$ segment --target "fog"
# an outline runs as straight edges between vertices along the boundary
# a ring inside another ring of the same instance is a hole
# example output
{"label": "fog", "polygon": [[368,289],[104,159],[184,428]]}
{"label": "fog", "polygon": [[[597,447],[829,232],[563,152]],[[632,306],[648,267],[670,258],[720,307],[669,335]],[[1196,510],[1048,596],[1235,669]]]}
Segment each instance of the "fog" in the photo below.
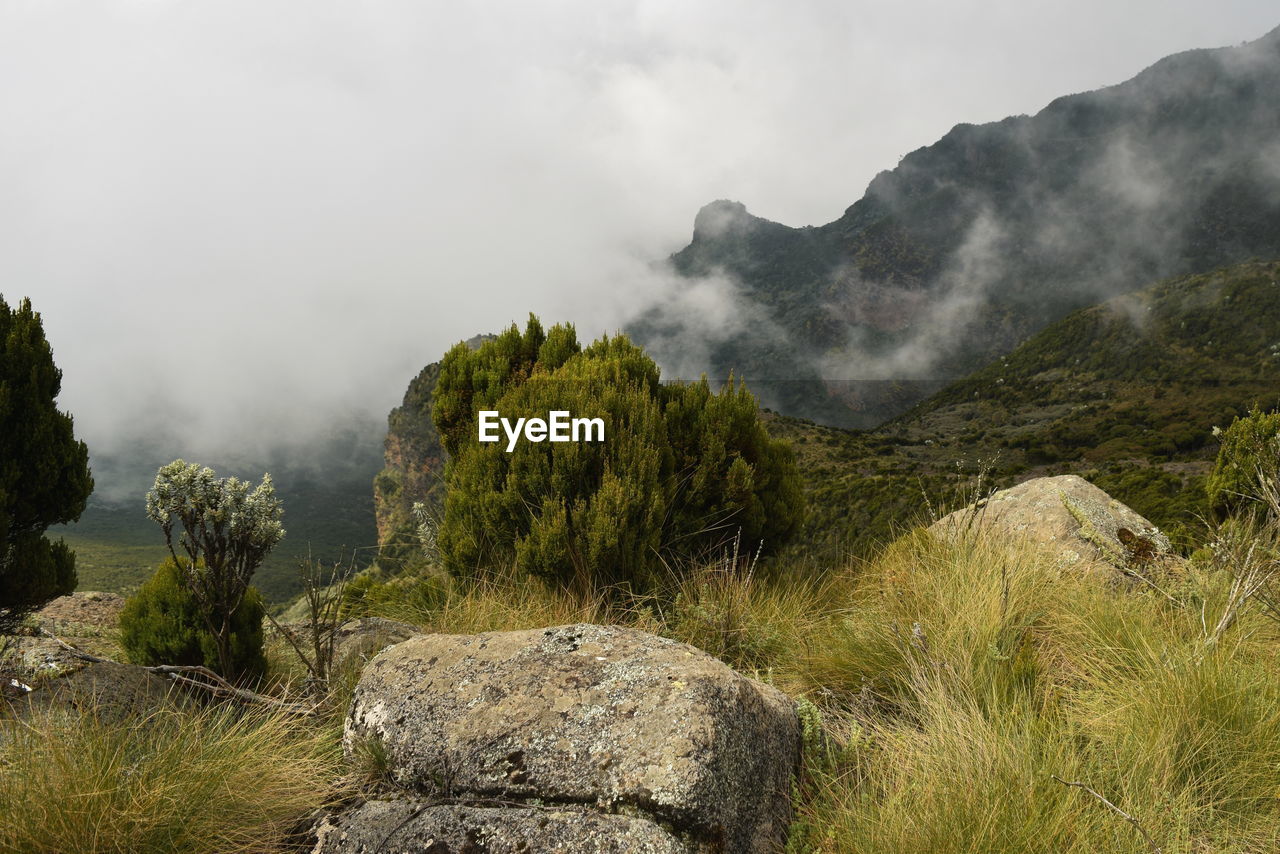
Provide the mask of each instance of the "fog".
{"label": "fog", "polygon": [[[872,176],[961,123],[1037,111],[1056,96],[1120,82],[1170,52],[1254,40],[1277,24],[1271,4],[1139,2],[1117,12],[1113,4],[650,2],[453,3],[183,2],[0,2],[0,293],[11,303],[27,295],[41,314],[64,379],[61,401],[96,456],[155,442],[193,456],[303,442],[355,417],[374,423],[398,402],[410,377],[454,342],[538,314],[546,321],[573,320],[584,338],[615,330],[653,303],[674,300],[711,324],[733,293],[733,283],[706,281],[692,291],[663,272],[659,261],[688,242],[695,212],[713,198],[738,199],[760,216],[791,225],[828,223],[861,196]],[[680,372],[697,372],[698,352],[681,353]]]}

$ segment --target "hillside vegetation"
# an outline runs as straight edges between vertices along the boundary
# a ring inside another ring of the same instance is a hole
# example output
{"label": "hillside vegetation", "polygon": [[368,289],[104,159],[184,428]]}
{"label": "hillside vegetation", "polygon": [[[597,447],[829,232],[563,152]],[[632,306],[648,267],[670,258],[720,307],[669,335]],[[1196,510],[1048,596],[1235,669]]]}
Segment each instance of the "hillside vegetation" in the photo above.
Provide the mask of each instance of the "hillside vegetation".
{"label": "hillside vegetation", "polygon": [[[284,504],[286,537],[269,556],[253,580],[269,601],[283,603],[300,593],[298,563],[309,555],[327,562],[354,555],[362,566],[372,560],[378,540],[369,482],[379,466],[381,436],[366,418],[333,427],[329,434],[295,447],[228,460],[199,459],[219,472],[259,480],[265,471],[272,475]],[[92,498],[77,524],[52,528],[55,536],[64,538],[77,554],[78,589],[125,593],[135,591],[168,556],[160,528],[146,517],[144,498],[159,468],[181,454],[177,448],[141,448],[128,458],[95,459],[91,465],[106,472],[113,487],[107,496]]]}
{"label": "hillside vegetation", "polygon": [[[1152,591],[1116,587],[1104,573],[1077,566],[1063,572],[1052,555],[1006,536],[980,533],[949,542],[916,531],[868,563],[807,579],[797,566],[773,579],[742,572],[731,560],[698,568],[670,589],[622,608],[606,599],[551,590],[533,578],[513,576],[450,588],[428,603],[402,598],[387,599],[374,613],[409,621],[433,632],[462,634],[584,622],[629,625],[693,644],[804,702],[807,765],[789,850],[799,852],[1150,852],[1145,832],[1166,852],[1268,851],[1280,842],[1280,818],[1275,793],[1280,785],[1280,680],[1275,660],[1280,626],[1257,599],[1239,602],[1231,581],[1250,568],[1228,549],[1220,561],[1192,563],[1168,600]],[[1085,791],[1065,783],[1083,783],[1137,818],[1141,832]]]}
{"label": "hillside vegetation", "polygon": [[[549,588],[534,577],[510,576],[450,587],[429,604],[397,597],[374,611],[448,635],[588,622],[629,625],[694,645],[799,699],[805,724],[805,758],[789,852],[1116,852],[1181,854],[1273,850],[1280,842],[1280,626],[1261,597],[1239,597],[1234,581],[1261,568],[1239,548],[1219,548],[1217,559],[1191,562],[1169,596],[1113,584],[1104,570],[1076,566],[1064,571],[1051,554],[984,528],[955,540],[914,532],[870,562],[807,578],[798,567],[771,581],[729,560],[691,568],[677,585],[628,604]],[[8,850],[55,850],[66,853],[126,850],[209,852],[283,850],[310,809],[352,796],[363,775],[377,774],[377,756],[341,769],[336,737],[350,681],[339,684],[325,717],[309,722],[186,708],[158,712],[143,728],[84,718],[43,717],[0,738],[0,844]],[[296,696],[299,676],[278,640],[270,654],[279,691]],[[1275,530],[1251,528],[1231,543],[1274,542]],[[1135,818],[1136,828],[1085,790],[1066,783],[1082,783]],[[96,816],[91,834],[82,817]]]}
{"label": "hillside vegetation", "polygon": [[691,243],[671,258],[675,271],[692,279],[719,275],[733,283],[723,312],[738,321],[711,325],[679,303],[657,307],[626,329],[663,364],[684,365],[692,352],[707,354],[699,370],[721,379],[732,372],[760,391],[766,404],[785,413],[841,426],[872,428],[937,390],[1007,352],[1019,341],[1071,312],[1170,276],[1197,273],[1256,257],[1280,257],[1280,178],[1269,160],[1280,103],[1280,29],[1246,45],[1173,54],[1120,85],[1059,98],[1033,116],[1015,116],[983,125],[960,124],[935,143],[905,155],[894,169],[880,173],[838,220],[817,227],[792,228],[751,215],[739,202],[715,201],[698,214]]}
{"label": "hillside vegetation", "polygon": [[1075,313],[1027,340],[1019,347],[872,432],[846,431],[774,414],[769,430],[792,441],[808,492],[811,517],[798,550],[813,556],[865,555],[923,511],[920,495],[964,494],[981,473],[989,486],[1001,486],[1038,474],[1080,473],[1155,522],[1185,545],[1202,533],[1201,519],[1207,512],[1202,483],[1217,450],[1212,428],[1225,426],[1254,407],[1274,408],[1280,399],[1280,262],[1250,262],[1201,275],[1177,278]]}

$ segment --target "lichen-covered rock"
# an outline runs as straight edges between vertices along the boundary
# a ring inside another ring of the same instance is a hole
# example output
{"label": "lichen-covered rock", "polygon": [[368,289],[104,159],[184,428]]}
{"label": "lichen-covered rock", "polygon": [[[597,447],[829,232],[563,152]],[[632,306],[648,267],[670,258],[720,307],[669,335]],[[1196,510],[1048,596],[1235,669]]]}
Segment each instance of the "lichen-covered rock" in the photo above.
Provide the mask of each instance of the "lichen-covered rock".
{"label": "lichen-covered rock", "polygon": [[14,704],[17,713],[59,711],[83,715],[92,714],[101,719],[114,720],[147,713],[168,702],[171,686],[170,681],[143,668],[116,662],[106,661],[89,664],[69,674],[42,682],[21,701]]}
{"label": "lichen-covered rock", "polygon": [[794,705],[783,693],[744,677],[698,649],[631,629],[575,624],[543,630],[488,633],[470,636],[422,635],[384,650],[365,667],[347,719],[344,743],[350,756],[369,739],[378,742],[392,778],[400,785],[423,791],[557,805],[593,804],[604,812],[628,812],[668,823],[700,844],[735,852],[772,851],[783,842],[789,818],[792,781],[799,763],[800,735]]}
{"label": "lichen-covered rock", "polygon": [[341,815],[323,819],[316,831],[317,842],[311,854],[462,854],[468,852],[491,854],[693,854],[694,850],[659,826],[642,818],[605,814],[579,807],[429,805],[410,800],[369,801]]}
{"label": "lichen-covered rock", "polygon": [[340,667],[360,657],[370,658],[386,647],[403,641],[419,633],[419,629],[411,624],[379,617],[363,617],[348,621],[338,628],[334,637],[334,655],[333,660],[335,667]]}
{"label": "lichen-covered rock", "polygon": [[37,682],[45,679],[61,677],[82,669],[89,663],[50,637],[19,637],[0,638],[0,671],[16,673],[21,679],[30,682]]}
{"label": "lichen-covered rock", "polygon": [[1095,486],[1074,474],[1033,479],[993,494],[989,498],[940,519],[929,529],[937,534],[950,535],[972,526],[991,526],[1015,535],[1024,536],[1056,553],[1062,565],[1101,563],[1127,574],[1145,574],[1179,561],[1167,537],[1146,519]]}
{"label": "lichen-covered rock", "polygon": [[111,593],[88,591],[78,591],[51,600],[33,615],[37,624],[47,631],[63,637],[80,637],[113,634],[118,629],[119,617],[126,601],[125,597]]}

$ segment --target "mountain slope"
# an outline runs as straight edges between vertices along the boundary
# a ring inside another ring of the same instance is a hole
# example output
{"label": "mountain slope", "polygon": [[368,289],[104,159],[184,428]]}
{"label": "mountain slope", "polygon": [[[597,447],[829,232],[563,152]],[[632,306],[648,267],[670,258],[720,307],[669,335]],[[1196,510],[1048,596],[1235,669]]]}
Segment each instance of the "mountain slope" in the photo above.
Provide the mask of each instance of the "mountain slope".
{"label": "mountain slope", "polygon": [[1209,273],[1174,279],[1069,315],[968,377],[953,384],[877,430],[866,432],[826,428],[798,419],[773,416],[770,431],[791,438],[805,472],[811,518],[804,546],[831,559],[843,552],[863,554],[892,535],[891,524],[907,525],[924,510],[924,495],[943,500],[986,470],[989,484],[1002,486],[1043,473],[1079,473],[1186,541],[1196,530],[1203,507],[1202,480],[1217,450],[1211,431],[1256,405],[1266,409],[1280,405],[1280,262],[1249,262]]}
{"label": "mountain slope", "polygon": [[[1041,474],[1080,473],[1160,526],[1184,547],[1199,535],[1204,479],[1217,449],[1211,431],[1253,408],[1280,406],[1280,261],[1244,263],[1209,273],[1173,279],[1073,313],[1030,338],[1025,343],[873,431],[836,428],[766,410],[764,416],[771,435],[792,441],[808,504],[808,521],[788,557],[788,565],[807,560],[820,570],[852,556],[865,557],[929,514],[971,499],[976,488],[1006,485]],[[430,422],[430,397],[437,371],[430,365],[411,383],[403,406],[391,413],[385,467],[375,487],[384,553],[396,565],[398,539],[413,545],[410,508],[414,501],[439,502],[442,453]]]}
{"label": "mountain slope", "polygon": [[687,352],[706,353],[701,369],[713,376],[743,375],[775,409],[848,426],[874,426],[1008,350],[1024,337],[1077,309],[1169,276],[1200,272],[1253,257],[1280,256],[1280,35],[1280,29],[1239,47],[1191,51],[1165,58],[1122,85],[1057,99],[1034,116],[1018,116],[985,125],[959,125],[936,143],[908,154],[893,171],[882,172],[839,220],[820,227],[791,228],[752,216],[737,202],[714,202],[697,215],[692,243],[670,259],[676,272],[695,279],[720,276],[731,281],[740,322],[708,330],[682,309],[655,308],[627,330],[666,365],[687,365]]}

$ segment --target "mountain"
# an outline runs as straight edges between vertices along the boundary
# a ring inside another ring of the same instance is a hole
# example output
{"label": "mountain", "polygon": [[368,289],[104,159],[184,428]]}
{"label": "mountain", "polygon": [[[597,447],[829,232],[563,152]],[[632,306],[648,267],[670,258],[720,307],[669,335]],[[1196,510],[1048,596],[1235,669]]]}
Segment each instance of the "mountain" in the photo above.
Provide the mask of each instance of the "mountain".
{"label": "mountain", "polygon": [[952,384],[875,431],[841,430],[775,414],[770,417],[771,433],[792,439],[805,479],[811,514],[800,548],[828,562],[848,553],[862,555],[921,517],[928,503],[940,504],[972,492],[980,474],[988,486],[1004,486],[1042,474],[1080,473],[1187,544],[1195,538],[1204,508],[1203,480],[1217,452],[1212,430],[1257,406],[1267,410],[1280,406],[1280,261],[1249,262],[1204,274],[1181,277],[1072,313],[967,377]]}
{"label": "mountain", "polygon": [[[413,504],[421,502],[433,513],[443,509],[445,452],[432,419],[433,394],[439,376],[440,362],[426,365],[411,381],[400,406],[389,412],[383,457],[384,466],[374,479],[373,500],[379,546],[378,562],[388,568],[397,567],[420,554],[419,523],[413,512]],[[495,335],[478,334],[463,343],[475,350]]]}
{"label": "mountain", "polygon": [[381,547],[380,562],[394,562],[412,557],[420,545],[412,506],[418,501],[436,509],[443,507],[445,452],[431,416],[432,396],[439,376],[440,362],[428,364],[410,383],[402,403],[389,414],[387,435],[384,444],[384,466],[374,479],[373,494],[378,540]]}
{"label": "mountain", "polygon": [[[852,557],[866,557],[914,524],[972,499],[976,491],[1048,474],[1079,473],[1156,523],[1185,548],[1199,537],[1204,502],[1203,483],[1217,450],[1211,431],[1256,406],[1268,409],[1280,406],[1280,261],[1253,261],[1202,274],[1174,278],[1069,314],[1013,349],[874,430],[837,428],[770,411],[763,414],[770,434],[793,443],[807,500],[809,515],[802,533],[789,548],[786,565],[808,562],[820,569]],[[411,382],[402,405],[390,414],[384,469],[375,482],[380,539],[391,561],[416,545],[411,507],[414,501],[441,502],[443,454],[430,419],[431,398],[439,368],[433,363]]]}
{"label": "mountain", "polygon": [[873,427],[1006,352],[1029,335],[1072,312],[1166,277],[1202,272],[1255,257],[1280,257],[1280,34],[1280,29],[1238,47],[1194,50],[1165,58],[1128,81],[1105,89],[1058,98],[1036,114],[980,125],[958,124],[942,140],[906,155],[894,169],[880,173],[841,218],[820,227],[793,228],[753,216],[739,202],[717,201],[698,212],[691,243],[669,260],[675,271],[718,296],[729,318],[712,320],[680,303],[653,308],[626,330],[676,375],[742,376],[776,410],[841,426]]}

